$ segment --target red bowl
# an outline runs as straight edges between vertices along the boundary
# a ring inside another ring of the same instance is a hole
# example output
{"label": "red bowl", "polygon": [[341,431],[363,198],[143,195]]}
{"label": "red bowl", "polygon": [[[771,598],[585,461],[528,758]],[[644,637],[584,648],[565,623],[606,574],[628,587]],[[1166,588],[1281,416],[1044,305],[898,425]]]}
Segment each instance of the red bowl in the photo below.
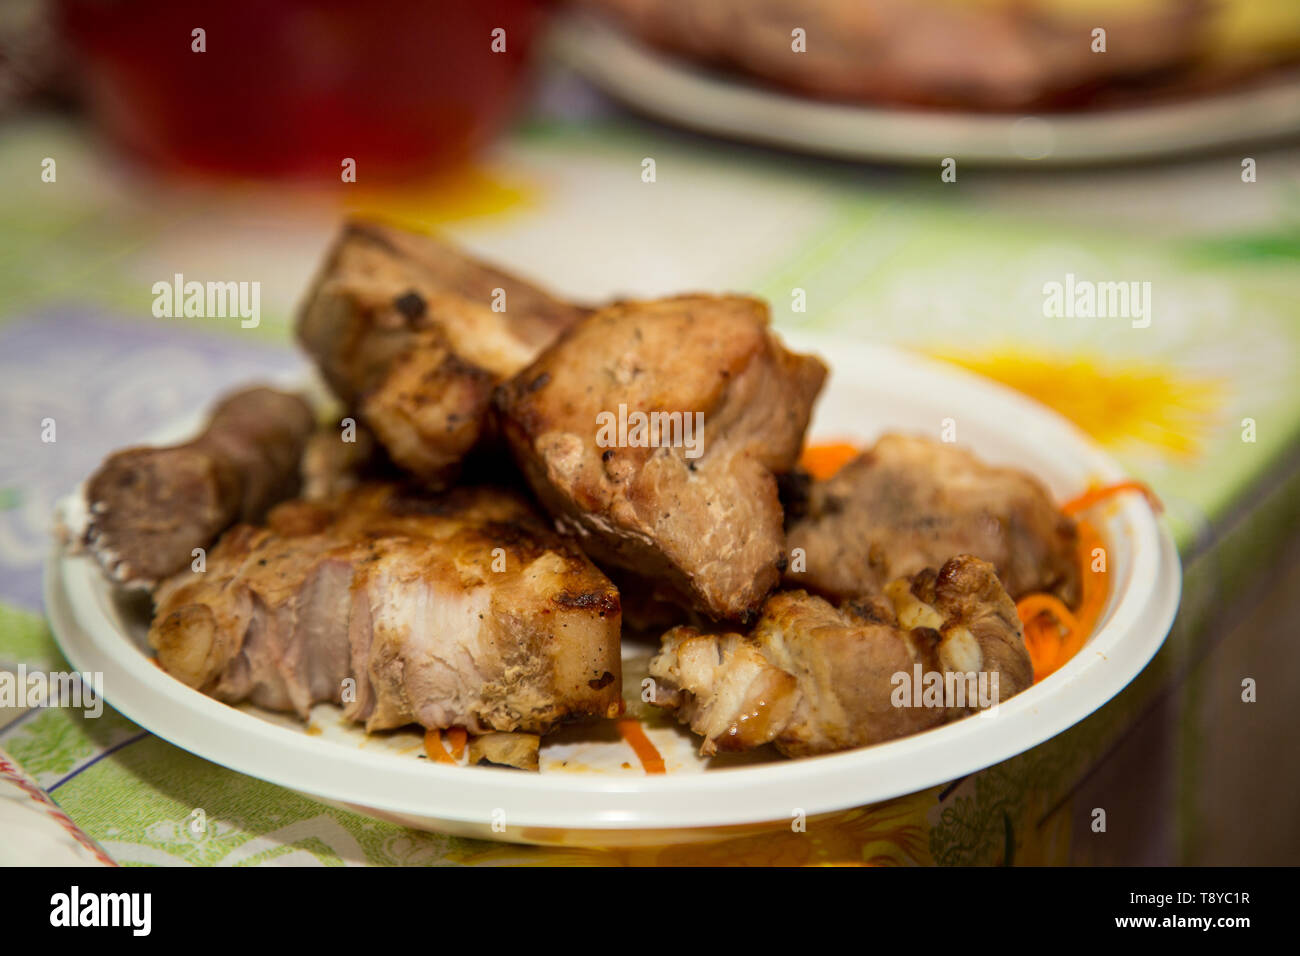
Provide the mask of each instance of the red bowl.
{"label": "red bowl", "polygon": [[[239,176],[338,180],[345,159],[355,159],[358,182],[372,183],[416,178],[461,161],[500,128],[519,94],[528,51],[544,10],[539,0],[378,0],[367,4],[354,0],[225,0],[217,5],[164,0],[60,0],[61,24],[82,69],[86,96],[93,118],[114,142],[150,165],[193,172]],[[494,30],[504,30],[504,53],[493,50]],[[203,29],[205,52],[195,52],[195,29]]]}

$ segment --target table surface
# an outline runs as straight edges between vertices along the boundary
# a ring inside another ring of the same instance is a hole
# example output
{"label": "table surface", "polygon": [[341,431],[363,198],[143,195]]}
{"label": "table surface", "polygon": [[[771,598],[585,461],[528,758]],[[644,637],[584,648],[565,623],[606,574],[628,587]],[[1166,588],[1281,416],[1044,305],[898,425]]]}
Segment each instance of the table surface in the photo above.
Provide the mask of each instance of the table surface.
{"label": "table surface", "polygon": [[[375,213],[418,228],[434,228],[564,293],[590,299],[702,289],[751,291],[770,300],[777,328],[810,328],[855,340],[891,342],[957,362],[1024,391],[1070,418],[1157,490],[1185,558],[1211,551],[1224,533],[1268,499],[1267,489],[1293,475],[1300,424],[1300,157],[1293,147],[1258,152],[1258,182],[1242,183],[1238,155],[1216,155],[1169,165],[1098,171],[960,171],[955,184],[933,172],[845,165],[709,141],[622,116],[561,73],[552,73],[526,119],[475,168],[402,193],[367,189],[362,159],[358,184],[320,191],[228,186],[202,190],[120,167],[90,135],[65,120],[41,116],[8,125],[0,149],[0,464],[0,666],[65,667],[41,617],[40,578],[52,508],[107,453],[209,403],[239,382],[306,367],[289,343],[292,310],[343,212]],[[0,708],[0,746],[30,790],[45,791],[87,839],[67,851],[91,858],[90,843],[121,864],[325,864],[946,861],[933,794],[842,815],[818,835],[650,851],[546,850],[414,832],[339,810],[185,754],[110,710],[93,722],[67,711]],[[261,281],[262,323],[244,330],[236,319],[154,319],[151,285],[174,275]],[[1045,318],[1042,285],[1069,275],[1091,280],[1151,282],[1152,321],[1142,329],[1125,319]],[[1269,556],[1245,549],[1232,573],[1249,574]],[[58,181],[43,184],[38,172],[45,156],[57,158]],[[898,820],[930,820],[928,839],[915,837]],[[57,419],[58,442],[39,440],[45,417]],[[200,807],[208,823],[200,834],[187,824]],[[20,825],[0,804],[0,832]],[[646,157],[655,159],[656,181],[641,180]],[[791,309],[796,288],[806,294],[806,312]]]}

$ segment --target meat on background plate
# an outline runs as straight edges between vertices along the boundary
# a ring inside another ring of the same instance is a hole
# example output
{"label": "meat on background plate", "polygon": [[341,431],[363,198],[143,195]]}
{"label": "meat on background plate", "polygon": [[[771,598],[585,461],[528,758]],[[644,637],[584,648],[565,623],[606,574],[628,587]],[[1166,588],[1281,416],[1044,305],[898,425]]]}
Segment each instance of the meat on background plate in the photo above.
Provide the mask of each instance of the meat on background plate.
{"label": "meat on background plate", "polygon": [[472,733],[504,731],[544,732],[568,717],[613,717],[621,710],[620,615],[619,595],[608,579],[512,491],[466,486],[438,496],[390,483],[366,483],[328,502],[287,501],[271,513],[267,527],[236,526],[211,550],[205,573],[181,572],[159,586],[149,640],[163,668],[188,685],[229,703],[245,702],[306,717],[315,702],[343,703],[345,716],[375,731],[417,723],[427,728],[465,727]]}
{"label": "meat on background plate", "polygon": [[1033,592],[1052,592],[1073,608],[1080,597],[1075,523],[1059,510],[1042,484],[1021,470],[986,465],[970,452],[948,444],[902,435],[886,435],[830,478],[810,484],[806,501],[792,506],[788,530],[788,547],[804,551],[807,570],[798,571],[793,563],[784,578],[787,586],[804,588],[837,600],[880,591],[888,582],[938,565],[954,554],[971,554],[992,563],[1008,592],[1016,599]]}
{"label": "meat on background plate", "polygon": [[[502,431],[532,488],[565,533],[573,534],[593,559],[653,579],[657,587],[713,618],[742,618],[755,612],[778,581],[784,551],[783,516],[774,475],[795,466],[814,403],[828,371],[820,359],[788,352],[770,330],[768,307],[760,300],[739,296],[686,295],[663,300],[619,302],[582,320],[496,393]],[[677,415],[641,432],[638,440],[634,415]]]}
{"label": "meat on background plate", "polygon": [[[793,0],[577,0],[578,5],[606,16],[653,45],[693,60],[729,68],[803,95],[868,103],[984,110],[1079,107],[1110,100],[1131,101],[1189,83],[1203,67],[1211,46],[1210,24],[1219,4],[1198,0]],[[1094,52],[1093,29],[1106,28],[1105,53]],[[796,49],[795,29],[802,29],[803,48]]]}
{"label": "meat on background plate", "polygon": [[[988,563],[960,555],[933,569],[890,585],[887,596],[844,602],[838,607],[804,591],[779,591],[768,598],[756,626],[747,634],[680,627],[668,632],[650,666],[655,704],[665,708],[703,738],[701,754],[752,749],[771,742],[784,756],[799,757],[870,745],[919,732],[981,709],[977,679],[983,674],[990,699],[1005,700],[1031,685],[1034,676],[1015,607]],[[976,685],[963,684],[964,702],[943,698],[942,705],[924,705],[910,691],[901,707],[896,696],[898,673],[913,679],[919,674],[976,675]],[[990,680],[997,674],[996,696]]]}

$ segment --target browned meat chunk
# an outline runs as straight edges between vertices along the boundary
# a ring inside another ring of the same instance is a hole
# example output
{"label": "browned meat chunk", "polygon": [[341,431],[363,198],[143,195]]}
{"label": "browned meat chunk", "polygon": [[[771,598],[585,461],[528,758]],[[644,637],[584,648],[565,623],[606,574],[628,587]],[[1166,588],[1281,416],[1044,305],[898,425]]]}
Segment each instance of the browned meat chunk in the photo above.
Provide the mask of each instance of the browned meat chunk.
{"label": "browned meat chunk", "polygon": [[482,763],[533,771],[538,770],[540,740],[536,735],[515,733],[493,733],[474,737],[469,744],[468,762],[473,765]]}
{"label": "browned meat chunk", "polygon": [[363,722],[370,731],[418,723],[427,728],[465,727],[472,732],[507,731],[543,732],[565,718],[616,715],[621,703],[619,594],[605,576],[560,537],[518,496],[495,489],[465,486],[440,497],[385,483],[366,483],[328,503],[288,502],[272,511],[267,528],[240,525],[224,536],[208,556],[206,573],[181,572],[161,586],[149,639],[163,668],[183,682],[219,699],[306,714],[316,701],[342,703],[347,718]]}
{"label": "browned meat chunk", "polygon": [[260,521],[271,506],[297,493],[300,456],[314,425],[312,410],[302,398],[259,386],[232,394],[216,407],[204,432],[189,443],[168,447],[137,447],[113,453],[88,480],[85,495],[89,515],[83,542],[110,578],[128,587],[147,588],[191,563],[194,548],[205,548],[236,521]]}
{"label": "browned meat chunk", "polygon": [[519,370],[586,310],[554,298],[523,281],[474,260],[434,238],[370,223],[350,222],[334,245],[300,312],[297,327],[299,341],[316,362],[330,388],[366,422],[396,464],[435,485],[453,480],[458,464],[482,436],[493,385]]}
{"label": "browned meat chunk", "polygon": [[650,665],[656,704],[669,709],[703,739],[701,753],[751,749],[771,742],[784,756],[804,756],[869,745],[919,732],[1008,698],[1032,684],[1032,669],[1015,608],[988,563],[961,555],[941,567],[890,584],[887,598],[866,598],[836,607],[803,591],[781,591],[770,596],[752,633],[703,633],[692,627],[678,627],[664,635],[661,650]]}
{"label": "browned meat chunk", "polygon": [[653,301],[619,303],[587,317],[497,392],[503,432],[532,487],[566,533],[575,534],[593,558],[649,578],[714,618],[740,618],[754,611],[778,581],[783,542],[782,517],[774,474],[792,468],[827,368],[816,358],[789,353],[770,330],[767,306],[751,297],[694,295]]}
{"label": "browned meat chunk", "polygon": [[300,498],[310,501],[322,501],[349,491],[368,478],[391,477],[392,468],[373,435],[365,426],[352,419],[318,428],[308,439],[300,462],[301,486]]}
{"label": "browned meat chunk", "polygon": [[794,519],[788,529],[788,546],[803,551],[807,569],[801,572],[797,556],[786,575],[786,583],[838,599],[876,592],[887,582],[935,566],[954,554],[969,553],[992,563],[1008,592],[1016,599],[1035,591],[1053,592],[1072,607],[1079,598],[1079,570],[1076,558],[1076,528],[1054,504],[1047,490],[1035,478],[1015,469],[987,466],[969,452],[953,446],[912,437],[889,434],[826,481],[812,483],[804,514]]}

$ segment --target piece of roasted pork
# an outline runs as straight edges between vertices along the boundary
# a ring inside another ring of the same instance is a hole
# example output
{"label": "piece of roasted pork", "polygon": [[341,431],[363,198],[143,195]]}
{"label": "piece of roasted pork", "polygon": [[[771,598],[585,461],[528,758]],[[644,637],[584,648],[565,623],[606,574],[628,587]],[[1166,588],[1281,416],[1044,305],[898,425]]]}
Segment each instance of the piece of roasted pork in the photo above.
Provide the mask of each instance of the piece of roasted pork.
{"label": "piece of roasted pork", "polygon": [[1043,484],[1023,471],[986,465],[970,452],[948,444],[902,435],[887,435],[828,479],[811,483],[804,501],[790,502],[787,534],[790,551],[801,550],[785,574],[786,586],[806,588],[835,600],[876,592],[888,582],[939,564],[954,554],[970,554],[992,563],[1008,592],[1016,600],[1031,592],[1053,592],[1070,607],[1077,606],[1080,586],[1075,523],[1058,509]]}
{"label": "piece of roasted pork", "polygon": [[843,602],[839,607],[801,590],[777,592],[768,598],[756,626],[746,635],[678,627],[663,636],[661,650],[649,664],[655,704],[668,710],[703,738],[701,754],[751,749],[770,743],[787,757],[807,756],[874,744],[925,730],[1007,699],[1032,684],[1032,669],[1015,607],[988,563],[963,554],[911,578],[891,582],[884,595]]}
{"label": "piece of roasted pork", "polygon": [[461,487],[440,496],[392,483],[365,483],[327,502],[290,501],[273,510],[265,527],[238,525],[209,552],[204,572],[182,571],[159,586],[149,640],[162,667],[178,679],[218,699],[295,712],[305,718],[316,701],[342,703],[347,717],[375,731],[417,723],[427,728],[542,733],[568,717],[613,717],[621,710],[620,599],[612,583],[515,493],[489,487]]}
{"label": "piece of roasted pork", "polygon": [[690,295],[659,300],[620,302],[584,319],[496,392],[502,430],[528,481],[563,531],[575,535],[594,560],[629,570],[713,618],[743,618],[755,612],[778,581],[783,554],[783,516],[774,475],[794,467],[814,403],[828,370],[818,358],[788,352],[770,329],[767,305],[749,297]]}
{"label": "piece of roasted pork", "polygon": [[435,238],[368,222],[347,223],[306,296],[297,321],[297,337],[334,393],[366,423],[396,465],[437,487],[453,481],[460,461],[483,437],[493,386],[531,361],[542,348],[589,310],[555,298],[525,281],[480,262]]}
{"label": "piece of roasted pork", "polygon": [[140,446],[113,453],[88,480],[85,491],[87,518],[83,543],[110,579],[129,588],[149,589],[164,577],[190,565],[194,549],[207,547],[233,523],[260,521],[271,506],[296,494],[299,488],[299,460],[315,424],[311,408],[302,397],[264,387],[253,387],[231,394],[216,406],[202,434],[185,444],[163,447]]}
{"label": "piece of roasted pork", "polygon": [[323,425],[314,431],[305,445],[300,463],[301,490],[299,497],[309,501],[323,501],[339,495],[367,480],[386,480],[400,477],[370,430],[353,419],[345,418],[340,422]]}

